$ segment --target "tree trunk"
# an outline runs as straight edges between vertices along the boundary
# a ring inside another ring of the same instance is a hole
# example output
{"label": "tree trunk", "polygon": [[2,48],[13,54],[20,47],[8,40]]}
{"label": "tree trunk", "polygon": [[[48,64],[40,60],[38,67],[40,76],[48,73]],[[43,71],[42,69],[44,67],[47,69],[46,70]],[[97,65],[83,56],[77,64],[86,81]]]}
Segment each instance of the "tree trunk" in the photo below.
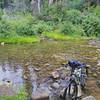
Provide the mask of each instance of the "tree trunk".
{"label": "tree trunk", "polygon": [[32,0],[31,2],[31,6],[33,13],[33,15],[37,13],[41,13],[41,5],[42,1],[40,0]]}
{"label": "tree trunk", "polygon": [[97,6],[100,6],[100,0],[97,0]]}
{"label": "tree trunk", "polygon": [[9,6],[9,0],[4,0],[4,8],[8,8]]}
{"label": "tree trunk", "polygon": [[41,6],[41,0],[38,0],[38,11],[40,14]]}
{"label": "tree trunk", "polygon": [[49,6],[53,4],[54,1],[53,0],[49,0]]}

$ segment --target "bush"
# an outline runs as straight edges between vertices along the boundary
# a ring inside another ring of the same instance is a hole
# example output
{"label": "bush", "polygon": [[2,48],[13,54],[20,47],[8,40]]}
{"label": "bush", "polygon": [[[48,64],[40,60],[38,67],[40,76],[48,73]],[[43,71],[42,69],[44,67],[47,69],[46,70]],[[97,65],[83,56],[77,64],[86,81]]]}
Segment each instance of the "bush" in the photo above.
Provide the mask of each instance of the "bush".
{"label": "bush", "polygon": [[97,7],[93,8],[95,7],[90,7],[88,11],[93,14],[94,14],[100,18],[100,7],[98,5]]}
{"label": "bush", "polygon": [[47,32],[52,31],[53,27],[52,29],[52,26],[48,25],[47,23],[43,21],[39,21],[37,24],[33,24],[32,29],[33,27],[34,32],[37,34],[42,34],[43,32]]}
{"label": "bush", "polygon": [[16,27],[16,31],[19,36],[23,36],[28,35],[28,36],[33,35],[35,34],[33,29],[32,29],[31,25],[27,24],[28,23],[24,23]]}
{"label": "bush", "polygon": [[0,37],[5,37],[16,36],[18,35],[14,32],[12,27],[5,21],[1,21],[0,24]]}
{"label": "bush", "polygon": [[[57,5],[56,3],[47,7],[42,13],[42,14],[41,18],[45,20],[48,21],[53,21],[55,23],[61,22],[63,18],[64,14],[64,8],[61,3],[57,2],[59,3]],[[44,17],[45,18],[43,18],[43,17]]]}
{"label": "bush", "polygon": [[86,34],[86,36],[94,36],[92,35],[98,36],[100,33],[100,21],[99,17],[96,16],[92,14],[88,14],[90,15],[84,16],[83,22],[82,20],[82,25],[84,30]]}
{"label": "bush", "polygon": [[33,29],[32,28],[32,24],[36,23],[37,22],[33,20],[35,19],[30,15],[26,15],[24,16],[16,17],[16,19],[10,19],[6,21],[13,27],[13,28],[16,33],[20,36],[25,36],[28,35],[26,36],[34,35],[35,34]]}
{"label": "bush", "polygon": [[59,25],[59,29],[60,33],[62,33],[70,35],[84,35],[84,31],[81,26],[77,25],[74,25],[70,22],[64,22],[64,23]]}
{"label": "bush", "polygon": [[68,10],[66,13],[66,18],[67,20],[72,22],[74,24],[81,24],[82,20],[82,13],[78,10],[70,9],[72,10]]}

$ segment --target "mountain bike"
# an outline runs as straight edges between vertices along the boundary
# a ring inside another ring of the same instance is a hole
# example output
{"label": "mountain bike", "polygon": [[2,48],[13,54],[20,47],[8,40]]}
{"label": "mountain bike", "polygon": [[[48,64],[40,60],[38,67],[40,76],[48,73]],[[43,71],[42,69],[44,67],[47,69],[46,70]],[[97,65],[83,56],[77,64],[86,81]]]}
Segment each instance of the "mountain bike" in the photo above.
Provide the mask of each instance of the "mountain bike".
{"label": "mountain bike", "polygon": [[65,90],[64,91],[63,98],[62,96],[63,100],[80,100],[78,95],[79,91],[79,87],[82,89],[80,90],[84,90],[87,76],[88,72],[88,68],[86,66],[80,65],[81,66],[77,65],[79,66],[75,67],[73,71],[71,71],[70,80],[69,78],[68,84]]}

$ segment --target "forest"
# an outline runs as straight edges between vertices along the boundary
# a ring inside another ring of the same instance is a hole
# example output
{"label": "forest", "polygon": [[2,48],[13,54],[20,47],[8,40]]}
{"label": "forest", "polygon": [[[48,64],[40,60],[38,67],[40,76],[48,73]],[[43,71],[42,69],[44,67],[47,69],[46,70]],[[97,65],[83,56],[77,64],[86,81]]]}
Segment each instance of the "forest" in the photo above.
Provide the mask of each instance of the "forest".
{"label": "forest", "polygon": [[66,36],[76,37],[80,36],[93,37],[99,37],[100,35],[100,1],[98,0],[0,0],[0,36],[1,40],[5,37],[24,37],[29,36],[27,37],[34,36],[39,36],[41,35],[50,37],[54,37],[54,35],[60,35],[60,37]]}

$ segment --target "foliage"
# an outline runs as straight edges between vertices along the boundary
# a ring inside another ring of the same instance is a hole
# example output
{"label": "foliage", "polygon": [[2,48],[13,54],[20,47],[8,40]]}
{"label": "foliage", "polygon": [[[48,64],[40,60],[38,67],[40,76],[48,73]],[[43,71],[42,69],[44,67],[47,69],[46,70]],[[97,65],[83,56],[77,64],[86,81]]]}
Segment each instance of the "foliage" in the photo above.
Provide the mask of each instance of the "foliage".
{"label": "foliage", "polygon": [[57,3],[59,4],[54,4],[48,7],[42,11],[42,18],[44,15],[47,20],[48,22],[48,20],[51,21],[56,22],[54,23],[61,22],[62,21],[64,14],[64,8],[61,3]]}
{"label": "foliage", "polygon": [[66,3],[69,9],[70,8],[77,9],[81,10],[81,9],[85,8],[85,0],[68,0]]}
{"label": "foliage", "polygon": [[16,31],[19,36],[34,35],[35,34],[33,29],[32,29],[31,25],[30,25],[26,23],[23,23],[21,24],[16,27]]}
{"label": "foliage", "polygon": [[[0,37],[12,37],[29,36],[38,35],[42,34],[46,32],[50,32],[50,33],[56,30],[58,30],[58,33],[63,34],[76,36],[80,35],[79,36],[100,36],[100,15],[99,10],[100,12],[100,7],[88,7],[88,9],[84,9],[86,5],[85,6],[83,5],[88,3],[83,0],[64,0],[64,2],[58,2],[56,1],[52,4],[48,6],[48,2],[43,0],[44,4],[42,10],[41,8],[41,13],[37,14],[33,16],[32,13],[30,13],[25,10],[25,12],[24,13],[20,12],[15,13],[15,15],[7,15],[6,10],[5,10],[3,17],[1,17],[3,13],[1,9],[0,12]],[[7,17],[4,17],[5,15]],[[84,4],[82,3],[85,2]],[[16,3],[15,1],[14,3]],[[82,8],[81,6],[82,4]]]}
{"label": "foliage", "polygon": [[90,15],[84,16],[83,22],[82,20],[82,25],[86,35],[89,36],[94,36],[92,35],[98,36],[100,33],[100,19],[96,16],[92,14],[88,14]]}
{"label": "foliage", "polygon": [[48,31],[46,32],[52,31],[52,26],[48,25],[49,24],[43,21],[38,21],[38,23],[37,24],[33,24],[33,26],[32,26],[34,30],[35,33],[38,34],[43,34],[41,33]]}
{"label": "foliage", "polygon": [[88,13],[90,13],[94,14],[100,18],[100,6],[96,6],[98,7],[93,8],[95,7],[91,7],[88,9]]}
{"label": "foliage", "polygon": [[63,33],[69,35],[77,35],[81,36],[85,34],[84,31],[81,26],[77,25],[73,25],[72,23],[67,21],[68,22],[63,22],[62,26],[60,23],[59,29],[60,33]]}
{"label": "foliage", "polygon": [[67,10],[66,13],[66,18],[67,20],[72,22],[74,24],[81,24],[82,20],[82,15],[83,15],[79,10],[71,9],[69,10]]}
{"label": "foliage", "polygon": [[13,36],[17,36],[17,34],[16,34],[11,26],[12,25],[10,25],[5,21],[1,21],[0,24],[0,37],[7,37],[11,36],[9,37]]}

